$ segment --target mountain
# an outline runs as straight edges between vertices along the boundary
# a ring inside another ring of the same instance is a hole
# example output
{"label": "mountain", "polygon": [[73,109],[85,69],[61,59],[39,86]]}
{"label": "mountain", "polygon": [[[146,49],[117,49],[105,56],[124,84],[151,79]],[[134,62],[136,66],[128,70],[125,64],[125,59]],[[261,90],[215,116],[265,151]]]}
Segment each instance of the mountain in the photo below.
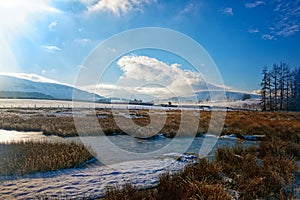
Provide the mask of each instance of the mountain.
{"label": "mountain", "polygon": [[243,100],[243,96],[246,94],[250,96],[251,99],[256,99],[260,98],[260,95],[254,94],[247,92],[238,91],[222,90],[215,90],[211,91],[199,91],[194,93],[196,94],[192,95],[189,95],[185,96],[173,97],[166,100],[176,102],[178,101],[183,102],[196,102],[194,101],[201,102],[211,100],[211,97],[215,98],[212,100],[221,100],[219,101],[226,100]]}
{"label": "mountain", "polygon": [[0,98],[21,98],[44,99],[67,100],[72,100],[73,94],[74,91],[75,96],[74,100],[81,101],[99,101],[105,99],[105,98],[99,95],[78,89],[72,86],[65,84],[33,74],[0,74]]}
{"label": "mountain", "polygon": [[[0,74],[0,98],[26,98],[37,99],[68,100],[72,100],[73,94],[76,94],[74,100],[81,101],[98,101],[104,102],[115,101],[119,102],[122,98],[106,98],[98,94],[96,94],[79,89],[69,85],[34,74],[23,74],[19,73],[17,74]],[[249,94],[252,99],[257,98],[261,96],[249,93],[231,90],[228,88],[216,85],[203,83],[199,83],[196,85],[192,85],[195,93],[190,95],[186,94],[181,96],[164,99],[157,99],[158,102],[162,101],[163,102],[167,101],[176,102],[180,101],[183,102],[196,102],[210,100],[212,96],[215,100],[242,100],[244,94]],[[208,91],[208,86],[211,91]],[[155,99],[154,95],[152,99]]]}

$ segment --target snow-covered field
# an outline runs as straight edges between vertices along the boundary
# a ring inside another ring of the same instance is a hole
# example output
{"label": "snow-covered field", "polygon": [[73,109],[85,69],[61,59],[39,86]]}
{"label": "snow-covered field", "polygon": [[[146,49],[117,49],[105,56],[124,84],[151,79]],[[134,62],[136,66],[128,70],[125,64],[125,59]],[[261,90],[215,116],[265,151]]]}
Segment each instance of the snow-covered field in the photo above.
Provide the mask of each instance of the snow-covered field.
{"label": "snow-covered field", "polygon": [[[78,169],[67,169],[54,172],[38,173],[20,177],[14,176],[0,177],[0,199],[34,199],[40,197],[44,197],[48,196],[61,198],[68,197],[73,197],[77,198],[87,196],[94,198],[103,196],[108,187],[130,183],[143,188],[152,187],[157,184],[159,176],[167,172],[174,172],[182,170],[189,162],[194,162],[196,158],[192,156],[173,154],[169,154],[153,159],[145,160],[138,160],[114,164],[109,167],[100,165],[96,162],[90,163]],[[72,108],[72,101],[67,101],[31,100],[27,99],[0,99],[0,108],[39,108]],[[126,109],[130,108],[137,109],[179,109],[170,107],[146,106],[115,104],[98,104],[83,102],[74,102],[74,107],[83,108],[107,108]],[[256,104],[260,100],[245,100],[247,101],[225,102],[209,102],[201,104],[207,106],[242,108],[243,104]],[[226,145],[237,138],[233,136],[226,136],[219,139]],[[37,134],[33,137],[45,137],[38,133],[24,133],[17,137],[30,138],[33,134]],[[0,131],[0,139],[5,138],[7,134]],[[213,138],[214,136],[206,135]],[[180,155],[181,159],[177,159]]]}
{"label": "snow-covered field", "polygon": [[[0,108],[44,108],[42,107],[49,108],[72,108],[73,102],[71,101],[50,100],[44,100],[26,99],[0,99]],[[82,102],[74,102],[74,107],[78,107],[87,108],[93,107],[94,103]]]}
{"label": "snow-covered field", "polygon": [[227,107],[239,109],[259,109],[259,105],[260,99],[251,99],[243,101],[239,101],[225,102],[221,101],[215,102],[203,102],[199,104],[185,104],[178,107],[164,107],[157,105],[153,106],[139,105],[113,104],[94,103],[90,102],[79,102],[52,100],[46,100],[24,99],[0,99],[0,108],[73,108],[71,107],[78,108],[102,108],[125,109],[145,109],[156,110],[154,109],[160,110],[185,109],[190,110],[199,109],[199,106],[203,106],[214,107],[218,108],[222,110],[222,107],[226,108]]}
{"label": "snow-covered field", "polygon": [[[86,137],[89,139],[97,142],[99,150],[96,151],[106,155],[116,162],[108,167],[101,165],[96,161],[92,162],[81,168],[75,169],[67,169],[54,172],[39,173],[23,176],[0,176],[0,199],[32,199],[41,196],[49,195],[55,197],[62,197],[67,196],[71,197],[90,196],[93,198],[103,196],[106,188],[117,185],[122,185],[126,183],[130,183],[142,188],[156,186],[159,176],[167,172],[175,172],[183,169],[188,163],[195,162],[196,158],[195,155],[199,154],[201,145],[205,138],[206,142],[218,140],[218,142],[213,149],[224,145],[228,146],[235,145],[237,141],[235,137],[227,138],[221,138],[217,139],[213,134],[206,137],[200,137],[195,138],[193,143],[187,152],[191,154],[171,153],[172,152],[178,152],[180,145],[185,144],[185,138],[179,138],[181,142],[178,147],[174,147],[174,150],[163,154],[158,154],[154,156],[139,156],[139,160],[129,156],[125,159],[123,158],[117,158],[122,154],[118,155],[105,146],[104,140],[97,140],[93,137]],[[121,149],[134,152],[138,149],[139,153],[152,147],[158,148],[169,143],[171,139],[162,137],[152,140],[138,140],[129,136],[110,136],[110,141]],[[74,141],[78,141],[80,138],[72,138],[46,137],[39,133],[32,133],[32,136],[28,133],[13,131],[6,131],[0,130],[1,134],[11,135],[11,138],[6,137],[6,142],[10,139],[22,139],[26,138],[37,139],[43,138],[49,140]],[[244,145],[250,145],[255,144],[254,142],[245,142]],[[93,145],[95,151],[97,146]]]}
{"label": "snow-covered field", "polygon": [[0,195],[1,199],[33,199],[47,196],[63,198],[67,196],[77,198],[87,196],[94,198],[103,196],[106,188],[118,185],[120,186],[127,183],[131,183],[138,187],[146,188],[155,186],[158,182],[159,175],[169,172],[175,172],[183,169],[186,164],[195,161],[195,156],[182,155],[178,162],[178,154],[170,154],[154,160],[143,160],[127,162],[111,165],[110,167],[104,166],[100,166],[96,164],[89,164],[90,166],[79,169],[70,169],[53,172],[41,173],[29,175],[21,178],[19,177],[0,177]]}
{"label": "snow-covered field", "polygon": [[242,108],[244,104],[245,105],[249,105],[258,104],[260,103],[260,99],[249,99],[242,101],[243,100],[230,101],[224,102],[220,101],[210,102],[204,102],[200,103],[201,105],[212,106],[225,106],[237,108]]}

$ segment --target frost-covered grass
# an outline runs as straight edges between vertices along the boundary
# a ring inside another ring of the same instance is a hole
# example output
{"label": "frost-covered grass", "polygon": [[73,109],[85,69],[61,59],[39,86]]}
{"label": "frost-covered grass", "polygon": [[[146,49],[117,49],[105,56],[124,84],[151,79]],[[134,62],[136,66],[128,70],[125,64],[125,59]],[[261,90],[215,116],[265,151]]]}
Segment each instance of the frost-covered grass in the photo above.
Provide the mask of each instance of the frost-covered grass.
{"label": "frost-covered grass", "polygon": [[[300,187],[294,185],[296,176],[297,168],[296,160],[300,158],[300,113],[274,112],[227,112],[224,130],[224,134],[232,133],[237,134],[242,138],[243,133],[250,134],[260,134],[266,136],[263,141],[259,142],[259,147],[253,147],[243,148],[239,146],[232,148],[225,147],[217,150],[215,154],[215,160],[210,162],[204,159],[200,160],[198,164],[189,166],[175,175],[166,174],[161,177],[158,186],[154,188],[146,190],[142,190],[132,185],[126,185],[123,187],[111,188],[107,191],[105,199],[111,200],[118,199],[224,199],[251,199],[296,199],[294,187]],[[201,115],[203,125],[207,125],[207,121],[211,118],[209,112],[202,112]]]}
{"label": "frost-covered grass", "polygon": [[[190,156],[178,155],[177,153],[176,157],[172,155],[166,155],[160,159],[142,160],[118,163],[108,166],[99,165],[95,163],[83,168],[61,170],[56,172],[50,172],[26,175],[18,179],[13,179],[10,177],[0,177],[0,195],[2,199],[39,199],[38,196],[42,199],[82,199],[82,197],[89,197],[86,199],[96,199],[104,196],[106,188],[115,185],[122,185],[127,183],[131,183],[140,188],[149,188],[157,185],[159,176],[167,172],[173,173],[181,170],[190,162],[196,160]],[[185,161],[177,161],[178,156],[184,158]]]}
{"label": "frost-covered grass", "polygon": [[120,188],[109,188],[106,193],[105,200],[130,199],[136,200],[141,199],[203,199],[226,200],[230,200],[231,196],[225,191],[221,184],[222,180],[219,175],[219,171],[217,167],[204,159],[201,159],[197,165],[190,165],[185,168],[182,172],[178,173],[172,175],[168,173],[160,177],[158,185],[154,188],[145,190],[138,189],[138,188],[128,184]]}
{"label": "frost-covered grass", "polygon": [[54,115],[50,115],[36,114],[36,112],[29,113],[23,114],[25,113],[17,113],[21,111],[15,110],[7,110],[10,112],[0,114],[0,128],[6,130],[29,131],[40,131],[44,132],[44,134],[48,135],[69,136],[73,136],[77,135],[72,116],[65,116],[57,117]]}
{"label": "frost-covered grass", "polygon": [[85,162],[94,157],[86,148],[83,144],[79,144],[74,142],[66,143],[51,142],[41,141],[18,141],[20,142],[0,143],[0,150],[1,154],[0,159],[0,175],[8,175],[17,174],[22,175],[37,172],[41,172],[52,171],[60,169],[77,167],[81,165]]}
{"label": "frost-covered grass", "polygon": [[[119,110],[115,110],[116,115],[110,110],[97,110],[96,113],[99,123],[89,123],[96,118],[95,114],[88,110],[83,110],[73,111],[70,109],[56,109],[47,110],[5,109],[0,110],[0,129],[24,131],[42,131],[47,135],[70,136],[78,136],[72,115],[75,111],[78,120],[77,128],[80,127],[81,131],[88,135],[95,135],[99,134],[99,124],[105,135],[123,134],[135,132],[134,128],[125,125],[133,121],[140,126],[147,126],[151,121],[149,114],[156,116],[160,116],[166,113],[166,122],[160,132],[167,137],[173,137],[177,134],[188,135],[192,132],[186,125],[185,129],[178,133],[179,128],[182,123],[195,124],[199,124],[197,135],[207,133],[210,127],[210,131],[216,130],[213,128],[219,126],[221,122],[217,120],[211,120],[212,112],[208,111],[184,111],[184,119],[181,119],[182,111],[178,110],[163,111],[159,110],[130,110],[130,114],[125,115],[125,111]],[[282,138],[291,137],[295,140],[300,139],[300,113],[294,112],[262,112],[232,111],[228,112],[214,111],[214,116],[226,116],[224,126],[221,132],[222,135],[226,135],[235,134],[243,139],[242,135],[256,135],[277,134]],[[117,124],[115,119],[119,119],[126,127],[126,131],[121,129]]]}
{"label": "frost-covered grass", "polygon": [[[275,154],[269,150],[256,149],[256,147],[250,147],[244,148],[237,146],[230,148],[221,148],[216,151],[214,161],[209,161],[205,159],[200,159],[198,163],[193,165],[189,165],[182,171],[175,174],[165,174],[160,177],[158,185],[150,189],[141,189],[129,184],[122,187],[113,187],[108,189],[104,198],[106,200],[129,199],[215,199],[219,200],[228,199],[293,199],[293,186],[297,167],[293,155],[287,153],[279,154]],[[274,143],[274,149],[279,150],[279,147]],[[263,151],[264,155],[259,155],[258,151]]]}
{"label": "frost-covered grass", "polygon": [[[222,134],[235,134],[242,139],[244,135],[264,135],[266,136],[258,148],[250,147],[246,149],[239,147],[218,149],[215,156],[215,161],[200,160],[198,164],[186,167],[183,171],[174,175],[166,174],[161,177],[158,185],[154,188],[146,190],[131,184],[117,188],[110,188],[106,194],[106,199],[185,199],[189,198],[208,199],[227,199],[229,194],[233,191],[237,191],[241,199],[285,199],[292,198],[292,187],[295,177],[295,173],[297,169],[295,160],[300,157],[300,113],[286,112],[250,112],[234,111],[232,112],[227,112]],[[56,109],[54,114],[38,114],[33,111],[20,114],[18,110],[3,109],[0,118],[0,128],[20,130],[29,130],[44,131],[44,133],[53,134],[63,136],[73,136],[77,134],[72,117],[65,114],[60,114]],[[98,110],[97,113],[99,123],[105,134],[116,134],[125,133],[116,125],[111,110]],[[166,123],[160,132],[168,137],[172,137],[176,134],[181,122],[181,111],[167,111]],[[124,120],[134,120],[135,123],[141,126],[146,126],[150,123],[149,112],[154,112],[158,115],[165,111],[131,110],[131,117],[120,112],[117,117]],[[206,133],[211,122],[211,112],[205,111],[198,113],[194,111],[188,111],[187,120],[192,124],[195,120],[200,119],[199,123],[198,134]],[[86,125],[85,119],[96,117],[82,112],[82,124],[79,126],[85,129],[87,134],[97,134],[97,128]],[[212,126],[217,126],[219,122],[212,122]],[[189,130],[183,130],[186,134],[189,134]],[[220,110],[220,114],[224,114]]]}

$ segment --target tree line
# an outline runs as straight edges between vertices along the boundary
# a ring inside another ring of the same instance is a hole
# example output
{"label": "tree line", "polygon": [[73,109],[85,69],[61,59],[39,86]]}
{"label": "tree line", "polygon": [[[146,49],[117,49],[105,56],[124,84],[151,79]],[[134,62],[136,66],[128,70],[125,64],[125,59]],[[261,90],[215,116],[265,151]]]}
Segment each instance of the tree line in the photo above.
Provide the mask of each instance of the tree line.
{"label": "tree line", "polygon": [[280,110],[299,111],[300,109],[300,68],[295,69],[291,69],[289,65],[284,62],[280,62],[279,64],[275,63],[271,68],[264,67],[262,72],[261,93],[261,107],[263,111],[276,111]]}

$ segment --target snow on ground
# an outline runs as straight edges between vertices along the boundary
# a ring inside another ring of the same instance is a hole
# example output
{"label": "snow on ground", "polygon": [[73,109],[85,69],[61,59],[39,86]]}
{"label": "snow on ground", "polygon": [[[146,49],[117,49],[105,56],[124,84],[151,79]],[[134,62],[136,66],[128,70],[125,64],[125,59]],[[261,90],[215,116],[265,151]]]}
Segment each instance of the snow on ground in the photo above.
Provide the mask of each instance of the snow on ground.
{"label": "snow on ground", "polygon": [[178,159],[177,154],[166,155],[162,158],[154,160],[143,160],[119,163],[112,165],[109,167],[92,164],[88,167],[79,169],[68,169],[54,172],[50,172],[33,174],[22,177],[16,177],[12,176],[6,177],[0,177],[0,196],[4,199],[31,199],[41,197],[63,197],[67,196],[76,197],[88,196],[92,198],[95,198],[103,196],[106,188],[117,185],[120,186],[126,183],[131,183],[138,187],[146,188],[155,186],[158,182],[159,176],[167,172],[175,172],[184,168],[187,163],[194,162],[195,157],[190,155],[184,156]]}
{"label": "snow on ground", "polygon": [[[188,103],[179,105],[179,107],[168,107],[157,105],[152,106],[142,105],[113,104],[109,104],[88,102],[78,102],[54,100],[46,100],[24,99],[0,99],[0,108],[73,108],[71,107],[78,108],[102,108],[107,109],[105,108],[120,109],[138,109],[161,110],[179,110],[177,109],[192,110],[199,109],[199,106],[215,107],[214,111],[215,110],[222,110],[222,107],[225,108],[227,107],[241,109],[245,108],[248,109],[259,109],[259,105],[260,99],[251,99],[243,101],[235,101],[229,102],[225,101],[207,102],[203,102],[199,104],[194,104]],[[206,109],[210,110],[209,108]]]}
{"label": "snow on ground", "polygon": [[223,101],[207,102],[203,102],[199,104],[203,106],[219,107],[223,107],[238,108],[246,108],[250,106],[253,106],[253,108],[259,107],[260,99],[249,99],[242,101],[243,100],[231,101]]}
{"label": "snow on ground", "polygon": [[[72,108],[72,101],[49,100],[44,100],[24,99],[0,99],[0,107],[5,108],[41,108],[45,107],[50,108],[60,108],[64,107],[65,108]],[[93,103],[81,102],[74,102],[74,106],[77,107],[81,107],[88,108],[93,106]]]}

